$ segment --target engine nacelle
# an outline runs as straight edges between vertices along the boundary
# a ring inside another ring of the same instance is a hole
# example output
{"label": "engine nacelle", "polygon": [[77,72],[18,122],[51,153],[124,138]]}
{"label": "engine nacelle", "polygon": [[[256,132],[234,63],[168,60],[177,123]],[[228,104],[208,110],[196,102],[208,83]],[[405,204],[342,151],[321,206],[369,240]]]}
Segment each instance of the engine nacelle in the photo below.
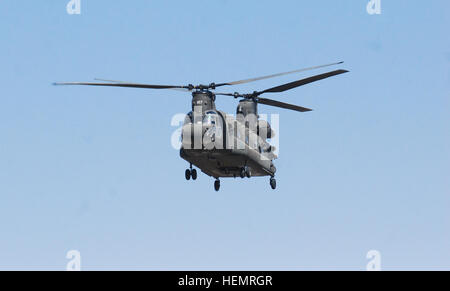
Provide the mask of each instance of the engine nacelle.
{"label": "engine nacelle", "polygon": [[273,131],[270,125],[267,121],[263,120],[258,120],[257,133],[260,137],[267,139],[271,139],[271,138],[275,137],[275,131]]}

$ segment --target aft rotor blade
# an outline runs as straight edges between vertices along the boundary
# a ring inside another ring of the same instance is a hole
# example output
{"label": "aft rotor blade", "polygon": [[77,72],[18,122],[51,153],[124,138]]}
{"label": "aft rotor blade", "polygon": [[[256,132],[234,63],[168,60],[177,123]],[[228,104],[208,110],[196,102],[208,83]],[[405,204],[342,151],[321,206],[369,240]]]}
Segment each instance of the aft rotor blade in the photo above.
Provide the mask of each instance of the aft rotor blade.
{"label": "aft rotor blade", "polygon": [[324,79],[341,74],[349,72],[346,70],[337,70],[335,71],[334,71],[318,75],[304,79],[289,83],[279,86],[262,91],[256,93],[259,95],[266,93],[278,93],[293,89],[304,85]]}
{"label": "aft rotor blade", "polygon": [[312,70],[321,68],[340,64],[345,63],[343,62],[338,62],[336,63],[328,64],[300,69],[292,71],[275,74],[259,77],[242,80],[232,82],[216,84],[215,86],[218,87],[230,85],[235,85],[244,84],[261,80],[278,77],[291,74]]}
{"label": "aft rotor blade", "polygon": [[299,106],[286,103],[277,101],[270,99],[262,98],[258,98],[257,101],[258,103],[271,106],[287,109],[296,111],[301,112],[308,112],[313,110],[311,109]]}
{"label": "aft rotor blade", "polygon": [[219,96],[228,96],[235,97],[236,94],[238,95],[236,97],[240,97],[242,96],[238,93],[235,94],[233,93],[214,93],[214,95]]}
{"label": "aft rotor blade", "polygon": [[136,88],[151,89],[189,89],[189,87],[185,86],[160,85],[141,84],[131,83],[118,82],[110,83],[96,83],[74,82],[66,82],[64,83],[54,83],[54,85],[72,85],[91,86],[95,86],[116,87]]}
{"label": "aft rotor blade", "polygon": [[116,80],[104,79],[98,78],[93,79],[96,81],[106,82],[113,83],[130,83],[128,82]]}

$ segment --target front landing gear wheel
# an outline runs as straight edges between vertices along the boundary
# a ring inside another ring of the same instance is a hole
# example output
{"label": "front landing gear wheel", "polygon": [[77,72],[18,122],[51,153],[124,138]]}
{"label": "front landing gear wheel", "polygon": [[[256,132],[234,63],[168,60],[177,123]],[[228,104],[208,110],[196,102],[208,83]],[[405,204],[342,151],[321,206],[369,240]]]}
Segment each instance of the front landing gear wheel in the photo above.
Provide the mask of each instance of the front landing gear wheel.
{"label": "front landing gear wheel", "polygon": [[194,170],[191,170],[191,174],[192,180],[195,180],[193,181],[197,180],[197,176],[198,178],[197,174],[197,170],[196,169],[192,169]]}
{"label": "front landing gear wheel", "polygon": [[220,189],[220,181],[218,178],[214,183],[214,188],[216,192],[217,190],[217,193]]}
{"label": "front landing gear wheel", "polygon": [[189,169],[188,168],[185,172],[185,177],[187,181],[188,179],[188,182],[191,178],[191,170]]}
{"label": "front landing gear wheel", "polygon": [[275,190],[277,186],[276,181],[276,179],[272,177],[271,179],[270,177],[270,185],[273,190]]}
{"label": "front landing gear wheel", "polygon": [[247,168],[246,171],[246,176],[247,178],[251,178],[252,176],[252,174],[250,168]]}

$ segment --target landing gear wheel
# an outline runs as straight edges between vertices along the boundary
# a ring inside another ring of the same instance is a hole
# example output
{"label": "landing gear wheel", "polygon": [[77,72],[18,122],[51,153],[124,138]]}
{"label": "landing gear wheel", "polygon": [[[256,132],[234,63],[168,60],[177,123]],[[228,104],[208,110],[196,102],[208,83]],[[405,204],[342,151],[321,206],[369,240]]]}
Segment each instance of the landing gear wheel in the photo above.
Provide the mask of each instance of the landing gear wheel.
{"label": "landing gear wheel", "polygon": [[191,178],[191,170],[189,169],[188,168],[185,172],[185,177],[187,181],[188,179],[188,182]]}
{"label": "landing gear wheel", "polygon": [[246,176],[246,172],[245,168],[241,168],[240,172],[240,176],[243,180]]}
{"label": "landing gear wheel", "polygon": [[192,180],[195,180],[193,181],[197,180],[197,176],[198,178],[197,174],[197,170],[196,169],[192,169],[194,170],[191,170],[191,174]]}
{"label": "landing gear wheel", "polygon": [[276,181],[276,179],[272,177],[271,179],[270,177],[270,185],[273,190],[275,190],[277,186]]}
{"label": "landing gear wheel", "polygon": [[217,193],[220,189],[220,181],[218,178],[214,183],[214,188],[216,192],[217,190]]}
{"label": "landing gear wheel", "polygon": [[246,172],[246,176],[247,178],[251,178],[252,175],[251,172],[250,168],[247,168]]}

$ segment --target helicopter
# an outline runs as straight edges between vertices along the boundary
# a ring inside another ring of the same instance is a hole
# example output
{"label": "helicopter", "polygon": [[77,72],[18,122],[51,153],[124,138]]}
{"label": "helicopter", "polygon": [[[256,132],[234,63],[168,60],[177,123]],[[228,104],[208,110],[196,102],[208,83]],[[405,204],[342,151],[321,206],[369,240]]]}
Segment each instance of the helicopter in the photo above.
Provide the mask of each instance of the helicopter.
{"label": "helicopter", "polygon": [[[186,116],[182,127],[180,157],[187,161],[190,166],[185,172],[185,180],[197,180],[198,176],[195,166],[205,174],[215,179],[214,184],[215,191],[219,191],[221,187],[220,178],[236,178],[269,177],[269,184],[274,191],[277,187],[277,182],[275,178],[276,168],[273,161],[279,157],[275,154],[276,148],[268,141],[275,137],[276,133],[268,122],[260,118],[258,114],[258,105],[261,104],[301,112],[310,112],[312,109],[261,97],[261,95],[271,93],[281,93],[314,82],[349,72],[342,69],[336,70],[306,78],[264,90],[245,94],[237,93],[224,93],[216,92],[217,88],[221,87],[238,85],[341,64],[344,62],[338,62],[324,65],[311,67],[254,78],[224,83],[211,83],[207,85],[159,85],[132,83],[112,80],[98,79],[94,82],[72,82],[54,83],[54,85],[66,85],[97,86],[164,90],[166,89],[191,92],[192,98],[192,109]],[[236,99],[240,99],[236,111],[236,116],[228,115],[224,112],[217,109],[215,103],[217,96],[227,96]]]}

